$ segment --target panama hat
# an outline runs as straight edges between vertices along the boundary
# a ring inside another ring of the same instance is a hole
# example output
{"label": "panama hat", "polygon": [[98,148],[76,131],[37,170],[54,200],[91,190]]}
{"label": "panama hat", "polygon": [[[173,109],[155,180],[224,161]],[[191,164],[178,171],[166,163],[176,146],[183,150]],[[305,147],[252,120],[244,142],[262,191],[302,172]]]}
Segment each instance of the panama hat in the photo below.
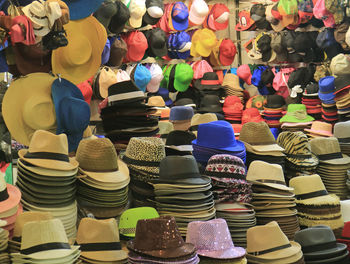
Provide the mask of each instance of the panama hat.
{"label": "panama hat", "polygon": [[62,77],[76,84],[78,84],[88,79],[96,73],[101,63],[101,56],[107,40],[107,36],[106,29],[98,21],[95,17],[91,16],[77,21],[71,21],[64,27],[67,33],[68,45],[55,50],[52,53],[52,65],[53,73],[57,74],[61,74]]}
{"label": "panama hat", "polygon": [[312,152],[316,154],[318,157],[320,161],[320,163],[326,163],[332,165],[342,165],[349,164],[350,166],[350,157],[344,154],[342,154],[338,140],[334,137],[329,137],[327,138],[315,138],[310,141],[311,148]]}
{"label": "panama hat", "polygon": [[70,19],[73,20],[79,20],[85,18],[89,16],[96,11],[97,11],[100,6],[104,0],[91,0],[87,3],[86,1],[82,0],[64,0],[64,2],[68,5],[70,14]]}
{"label": "panama hat", "polygon": [[[28,146],[35,131],[41,129],[50,131],[55,133],[56,129],[56,118],[54,106],[51,96],[51,85],[56,78],[47,73],[33,73],[20,78],[12,82],[5,94],[2,105],[2,111],[3,117],[12,137],[17,141]],[[31,87],[31,90],[26,88]]]}
{"label": "panama hat", "polygon": [[67,136],[64,134],[56,135],[46,131],[42,130],[37,130],[34,134],[31,141],[29,145],[29,149],[21,149],[18,153],[19,157],[25,161],[37,166],[50,169],[66,171],[69,170],[73,170],[79,166],[78,162],[68,156],[68,145]]}
{"label": "panama hat", "polygon": [[0,175],[0,213],[3,213],[15,207],[19,204],[21,198],[21,194],[20,190],[16,187],[12,185],[6,183],[4,177]]}

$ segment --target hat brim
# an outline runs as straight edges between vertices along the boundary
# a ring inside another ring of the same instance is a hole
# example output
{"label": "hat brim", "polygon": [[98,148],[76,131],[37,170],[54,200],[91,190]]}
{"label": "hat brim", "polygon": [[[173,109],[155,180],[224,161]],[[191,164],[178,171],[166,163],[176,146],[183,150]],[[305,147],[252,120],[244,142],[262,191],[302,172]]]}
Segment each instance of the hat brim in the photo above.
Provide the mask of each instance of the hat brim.
{"label": "hat brim", "polygon": [[249,147],[255,151],[260,153],[260,151],[262,155],[263,153],[264,152],[283,152],[284,150],[285,149],[281,147],[277,144],[259,145],[253,145],[245,142],[244,141],[245,145],[249,145]]}
{"label": "hat brim", "polygon": [[207,257],[215,259],[226,259],[239,258],[243,257],[246,253],[245,249],[242,247],[237,247],[233,246],[231,247],[226,249],[213,251],[207,250],[197,250],[198,255]]}
{"label": "hat brim", "polygon": [[331,137],[334,135],[331,132],[319,130],[308,129],[304,129],[304,131],[309,132],[313,134],[319,135],[322,136]]}
{"label": "hat brim", "polygon": [[324,163],[334,165],[344,165],[349,164],[350,166],[350,157],[348,155],[344,154],[342,154],[342,158],[327,160],[320,160],[320,163]]}
{"label": "hat brim", "polygon": [[5,186],[7,187],[7,191],[9,196],[8,199],[4,200],[5,201],[0,202],[0,213],[3,213],[15,207],[20,203],[21,197],[21,193],[19,189],[12,185],[8,184]]}
{"label": "hat brim", "polygon": [[204,176],[200,177],[195,177],[191,178],[189,177],[182,179],[163,179],[161,178],[155,179],[149,182],[156,184],[166,183],[173,184],[180,184],[197,185],[205,185],[211,182],[211,181],[210,177]]}
{"label": "hat brim", "polygon": [[282,122],[295,123],[302,123],[311,122],[315,120],[312,116],[308,115],[307,116],[305,119],[301,119],[301,120],[296,118],[296,117],[288,115],[283,116],[279,121],[282,123]]}
{"label": "hat brim", "polygon": [[180,23],[175,20],[172,18],[171,17],[172,23],[172,24],[175,30],[180,31],[186,30],[188,28],[189,22],[187,18],[184,22]]}
{"label": "hat brim", "polygon": [[86,2],[81,0],[75,1],[67,0],[63,0],[67,5],[69,9],[70,20],[79,20],[85,18],[89,16],[93,13],[98,10],[99,6],[100,7],[104,0],[89,0],[89,4],[86,4]]}
{"label": "hat brim", "polygon": [[[234,152],[241,152],[245,150],[245,146],[243,142],[238,140],[236,140],[236,144],[235,146],[231,146],[220,148],[214,148],[220,150],[224,150]],[[197,139],[196,139],[192,141],[192,144],[199,146],[201,146],[197,143]],[[203,147],[209,148],[210,147],[204,146]]]}

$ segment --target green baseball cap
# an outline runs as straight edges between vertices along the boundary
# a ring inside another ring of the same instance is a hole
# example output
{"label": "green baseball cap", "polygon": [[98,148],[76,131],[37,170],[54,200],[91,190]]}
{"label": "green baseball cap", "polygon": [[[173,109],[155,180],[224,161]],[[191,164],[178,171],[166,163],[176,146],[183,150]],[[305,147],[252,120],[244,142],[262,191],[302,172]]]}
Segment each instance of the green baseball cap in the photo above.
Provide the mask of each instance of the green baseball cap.
{"label": "green baseball cap", "polygon": [[181,63],[176,65],[175,72],[174,86],[177,91],[181,92],[185,92],[188,88],[193,78],[194,73],[192,67],[186,63]]}
{"label": "green baseball cap", "polygon": [[123,212],[120,218],[119,225],[119,231],[122,238],[130,239],[135,237],[136,229],[136,227],[138,220],[157,218],[159,217],[159,215],[155,208],[151,207],[139,207],[135,208],[129,209]]}
{"label": "green baseball cap", "polygon": [[174,64],[169,64],[171,65],[167,65],[163,66],[162,71],[163,69],[163,80],[161,82],[160,87],[167,88],[168,88],[169,79],[170,77],[170,73]]}
{"label": "green baseball cap", "polygon": [[289,104],[288,106],[286,115],[281,118],[280,121],[282,123],[288,122],[293,123],[299,123],[315,121],[314,120],[313,116],[307,115],[306,106],[302,104]]}

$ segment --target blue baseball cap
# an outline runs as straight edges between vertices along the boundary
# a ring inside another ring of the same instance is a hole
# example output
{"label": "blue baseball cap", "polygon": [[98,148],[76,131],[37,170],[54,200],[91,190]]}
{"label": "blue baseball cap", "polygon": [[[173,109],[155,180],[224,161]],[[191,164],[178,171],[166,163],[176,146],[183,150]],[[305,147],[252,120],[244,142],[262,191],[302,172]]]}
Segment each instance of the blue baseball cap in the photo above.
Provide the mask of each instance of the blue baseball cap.
{"label": "blue baseball cap", "polygon": [[172,19],[172,23],[175,30],[181,31],[187,29],[189,24],[188,15],[189,17],[189,12],[187,6],[182,2],[176,2],[173,7],[171,15]]}
{"label": "blue baseball cap", "polygon": [[109,39],[108,37],[104,48],[104,49],[102,53],[101,64],[106,64],[109,60],[110,56],[110,52],[111,44]]}
{"label": "blue baseball cap", "polygon": [[170,106],[173,102],[169,97],[169,93],[168,89],[160,87],[157,93],[157,95],[163,96],[161,97],[164,99],[166,106]]}
{"label": "blue baseball cap", "polygon": [[332,76],[328,76],[321,78],[319,81],[319,88],[318,95],[319,97],[323,102],[334,103],[334,97],[335,97],[334,93],[335,89],[334,82],[335,78]]}
{"label": "blue baseball cap", "polygon": [[151,80],[152,77],[150,72],[146,67],[141,64],[138,64],[136,67],[134,74],[134,81],[136,85],[141,91],[145,92],[148,84]]}
{"label": "blue baseball cap", "polygon": [[190,51],[192,43],[191,42],[191,37],[187,32],[183,31],[175,34],[175,35],[172,42],[174,47],[175,47],[176,52],[179,59],[187,59],[190,55]]}
{"label": "blue baseball cap", "polygon": [[172,41],[173,43],[173,39],[175,34],[170,34],[168,38],[167,44],[168,48],[168,56],[172,59],[176,59],[178,58],[173,46]]}

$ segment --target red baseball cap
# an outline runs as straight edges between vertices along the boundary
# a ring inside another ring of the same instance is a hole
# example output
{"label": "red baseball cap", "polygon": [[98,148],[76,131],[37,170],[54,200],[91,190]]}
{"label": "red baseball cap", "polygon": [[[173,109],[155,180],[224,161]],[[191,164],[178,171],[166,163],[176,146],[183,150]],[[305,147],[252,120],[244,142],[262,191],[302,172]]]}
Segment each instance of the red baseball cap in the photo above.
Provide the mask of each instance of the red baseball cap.
{"label": "red baseball cap", "polygon": [[224,66],[228,66],[232,64],[234,60],[235,56],[237,52],[237,49],[234,43],[231,39],[225,38],[227,39],[222,40],[221,44],[219,48],[219,57],[220,63]]}
{"label": "red baseball cap", "polygon": [[83,95],[85,101],[89,104],[90,104],[92,95],[93,93],[92,88],[88,80],[85,81],[77,85],[78,89],[79,88]]}
{"label": "red baseball cap", "polygon": [[237,73],[238,77],[244,81],[249,85],[251,85],[251,80],[252,76],[249,65],[247,64],[242,64],[244,65],[240,65],[237,69]]}
{"label": "red baseball cap", "polygon": [[250,13],[249,11],[243,10],[244,11],[240,11],[238,15],[239,17],[239,22],[236,24],[235,29],[237,31],[242,31],[247,30],[254,25],[255,21],[251,18]]}
{"label": "red baseball cap", "polygon": [[227,28],[228,26],[229,18],[229,14],[230,12],[228,8],[225,4],[220,3],[215,3],[210,11],[208,19],[208,26],[213,30],[223,30]]}
{"label": "red baseball cap", "polygon": [[124,36],[123,38],[126,44],[127,44],[128,50],[126,55],[126,59],[129,61],[139,61],[143,58],[148,47],[148,43],[146,38],[144,34],[141,32],[136,30],[136,31],[131,32]]}

